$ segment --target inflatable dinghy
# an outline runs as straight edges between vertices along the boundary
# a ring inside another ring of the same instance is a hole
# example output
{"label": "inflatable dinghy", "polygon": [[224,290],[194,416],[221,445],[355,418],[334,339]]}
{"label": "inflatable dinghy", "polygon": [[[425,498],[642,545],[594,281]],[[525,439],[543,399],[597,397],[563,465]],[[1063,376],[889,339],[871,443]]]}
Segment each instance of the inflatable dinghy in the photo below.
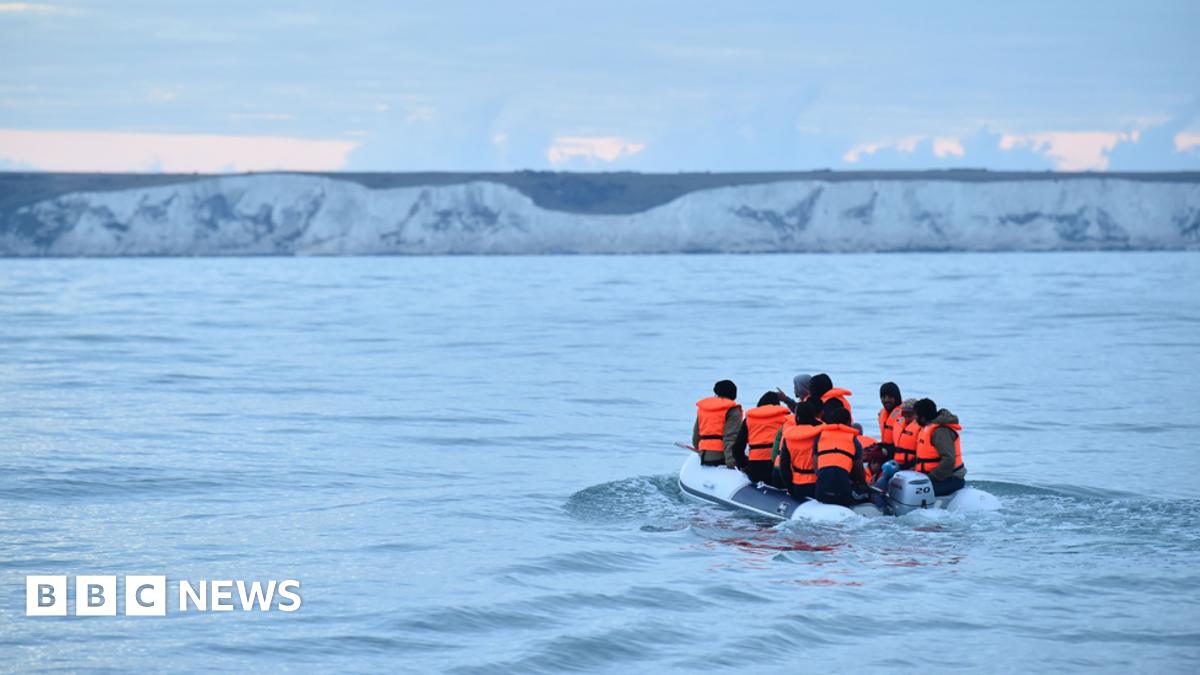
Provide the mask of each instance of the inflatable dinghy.
{"label": "inflatable dinghy", "polygon": [[993,511],[999,509],[1000,503],[993,495],[969,485],[950,495],[935,498],[928,476],[912,471],[898,471],[889,482],[886,504],[882,509],[870,503],[859,504],[850,508],[808,500],[797,500],[785,491],[760,483],[754,485],[742,471],[721,466],[702,466],[698,453],[691,453],[680,470],[679,485],[684,494],[699,501],[745,511],[780,520],[810,520],[835,522],[859,516],[900,515],[923,509],[942,509],[959,512]]}

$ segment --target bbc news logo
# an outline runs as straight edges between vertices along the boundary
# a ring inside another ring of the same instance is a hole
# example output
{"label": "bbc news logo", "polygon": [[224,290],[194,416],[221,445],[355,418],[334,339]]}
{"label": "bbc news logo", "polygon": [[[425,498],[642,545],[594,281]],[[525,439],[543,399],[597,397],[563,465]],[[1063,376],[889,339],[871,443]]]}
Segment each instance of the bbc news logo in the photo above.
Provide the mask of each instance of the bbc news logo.
{"label": "bbc news logo", "polygon": [[[184,580],[179,581],[175,606],[181,612],[268,611],[294,612],[301,608],[302,601],[299,593],[300,581],[292,579],[282,581],[202,580],[194,583]],[[127,616],[166,616],[168,609],[168,585],[166,576],[142,575],[124,576],[123,614]],[[118,612],[118,576],[79,575],[74,577],[74,616],[116,616]],[[68,616],[68,576],[31,575],[26,577],[26,616]]]}

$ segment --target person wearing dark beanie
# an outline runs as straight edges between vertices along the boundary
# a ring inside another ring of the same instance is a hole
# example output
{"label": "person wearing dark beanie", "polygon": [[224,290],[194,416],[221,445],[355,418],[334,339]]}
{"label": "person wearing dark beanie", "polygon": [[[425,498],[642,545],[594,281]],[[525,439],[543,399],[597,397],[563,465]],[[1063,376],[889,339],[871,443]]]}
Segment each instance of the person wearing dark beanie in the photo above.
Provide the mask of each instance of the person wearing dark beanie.
{"label": "person wearing dark beanie", "polygon": [[809,396],[816,400],[823,400],[825,394],[833,387],[831,378],[828,374],[820,373],[813,376],[809,383]]}
{"label": "person wearing dark beanie", "polygon": [[852,394],[849,390],[838,387],[834,387],[830,375],[823,373],[812,376],[809,387],[810,398],[823,403],[835,399],[841,402],[843,408],[852,415],[852,408],[848,398]]}
{"label": "person wearing dark beanie", "polygon": [[917,401],[914,406],[914,413],[919,424],[923,426],[928,424],[937,416],[938,408],[935,402],[928,398],[922,398]]}
{"label": "person wearing dark beanie", "polygon": [[775,440],[790,415],[788,409],[782,405],[777,392],[769,391],[761,396],[756,407],[746,411],[745,416],[734,445],[734,451],[738,467],[742,469],[754,484],[760,483],[773,484],[772,470],[773,466],[772,454]]}
{"label": "person wearing dark beanie", "polygon": [[960,432],[962,428],[957,417],[947,409],[939,409],[933,400],[925,398],[917,401],[913,408],[916,419],[921,428],[917,440],[915,470],[925,473],[930,477],[935,496],[949,495],[965,486],[966,467],[962,459]]}
{"label": "person wearing dark beanie", "polygon": [[702,399],[696,403],[697,417],[693,429],[692,444],[701,454],[701,463],[710,466],[725,466],[732,469],[737,467],[737,456],[734,449],[742,423],[742,408],[736,401],[737,386],[731,380],[720,380],[713,387],[714,396]]}
{"label": "person wearing dark beanie", "polygon": [[899,428],[902,423],[902,411],[900,405],[902,398],[899,387],[893,382],[886,382],[881,385],[879,394],[882,407],[878,417],[879,421],[880,435],[879,442],[886,446],[892,446]]}

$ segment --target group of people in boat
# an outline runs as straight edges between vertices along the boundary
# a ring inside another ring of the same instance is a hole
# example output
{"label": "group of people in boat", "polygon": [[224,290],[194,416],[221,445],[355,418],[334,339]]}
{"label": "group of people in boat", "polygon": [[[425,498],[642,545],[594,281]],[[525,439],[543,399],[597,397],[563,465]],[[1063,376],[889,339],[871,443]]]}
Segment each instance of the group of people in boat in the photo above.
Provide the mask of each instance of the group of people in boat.
{"label": "group of people in boat", "polygon": [[962,457],[959,419],[948,410],[939,408],[932,399],[902,399],[899,387],[891,381],[880,386],[879,439],[864,435],[862,426],[853,420],[849,390],[834,386],[829,374],[795,376],[793,398],[780,389],[762,394],[756,407],[744,411],[737,401],[737,387],[731,380],[721,380],[713,386],[713,396],[700,399],[691,441],[703,464],[744,471],[753,483],[761,482],[789,492],[795,499],[810,499],[846,506],[870,500],[872,493],[883,494],[895,470],[915,470],[929,475],[935,495],[949,495],[965,486],[966,469]]}

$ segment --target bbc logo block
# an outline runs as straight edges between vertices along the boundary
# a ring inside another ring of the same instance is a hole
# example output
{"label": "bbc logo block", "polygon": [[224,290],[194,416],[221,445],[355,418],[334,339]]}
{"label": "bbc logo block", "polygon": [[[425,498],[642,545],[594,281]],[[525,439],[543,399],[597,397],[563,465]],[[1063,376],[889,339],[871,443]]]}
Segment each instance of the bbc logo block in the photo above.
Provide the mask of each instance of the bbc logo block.
{"label": "bbc logo block", "polygon": [[[80,575],[75,577],[74,592],[74,615],[79,616],[116,616],[118,612],[118,602],[117,577],[106,575]],[[128,616],[165,616],[167,605],[167,583],[165,575],[132,575],[125,577],[124,614]],[[68,576],[44,576],[35,575],[26,577],[26,616],[66,616],[68,612]]]}

